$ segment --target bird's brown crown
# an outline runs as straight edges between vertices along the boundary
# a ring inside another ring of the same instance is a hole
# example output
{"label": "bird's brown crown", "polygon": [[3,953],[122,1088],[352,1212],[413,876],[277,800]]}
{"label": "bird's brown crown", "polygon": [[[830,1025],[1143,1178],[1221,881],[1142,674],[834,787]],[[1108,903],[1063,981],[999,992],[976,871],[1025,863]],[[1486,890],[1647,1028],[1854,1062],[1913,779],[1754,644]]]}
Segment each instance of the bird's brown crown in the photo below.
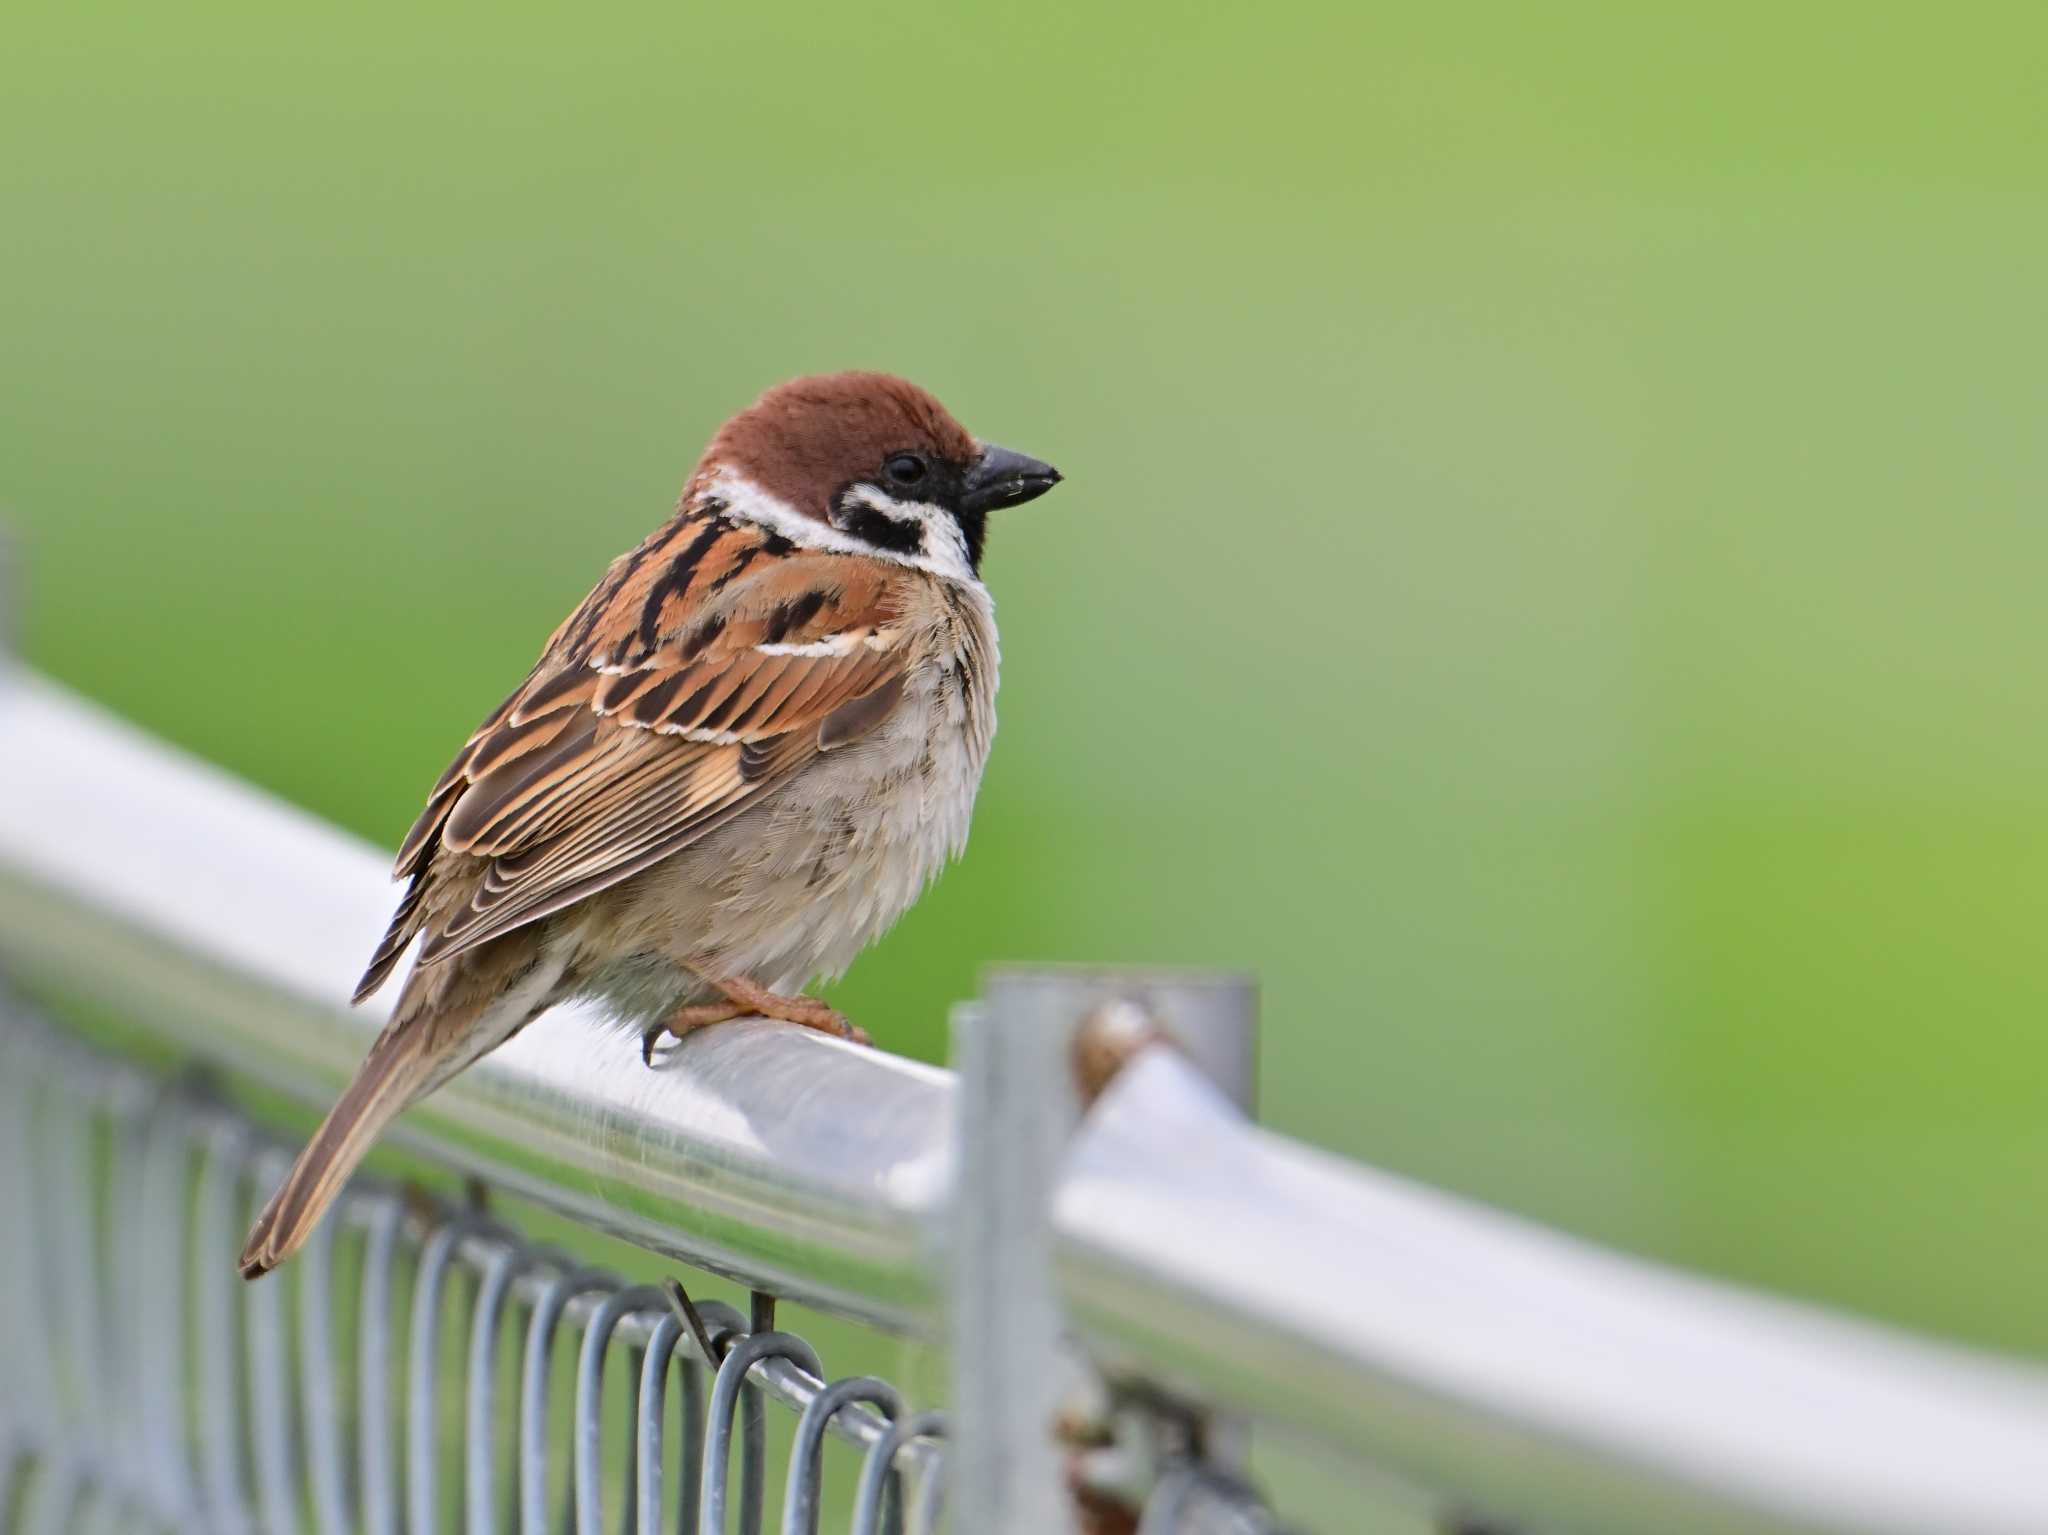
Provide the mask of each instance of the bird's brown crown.
{"label": "bird's brown crown", "polygon": [[953,467],[972,464],[980,451],[973,437],[930,393],[900,377],[878,372],[851,371],[798,378],[773,387],[720,428],[700,461],[699,474],[723,470],[743,475],[763,490],[818,521],[830,521],[835,497],[848,483],[873,478],[891,455],[910,453]]}

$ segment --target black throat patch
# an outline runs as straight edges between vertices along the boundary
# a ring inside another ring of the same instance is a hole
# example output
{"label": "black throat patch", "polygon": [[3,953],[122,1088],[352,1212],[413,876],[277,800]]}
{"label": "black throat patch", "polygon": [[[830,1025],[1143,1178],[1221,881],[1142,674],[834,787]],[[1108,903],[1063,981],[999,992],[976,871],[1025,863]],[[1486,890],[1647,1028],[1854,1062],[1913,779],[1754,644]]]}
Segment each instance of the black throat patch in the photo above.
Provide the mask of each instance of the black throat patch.
{"label": "black throat patch", "polygon": [[967,554],[970,569],[978,576],[984,550],[987,533],[987,513],[983,511],[956,511],[952,514],[961,531]]}

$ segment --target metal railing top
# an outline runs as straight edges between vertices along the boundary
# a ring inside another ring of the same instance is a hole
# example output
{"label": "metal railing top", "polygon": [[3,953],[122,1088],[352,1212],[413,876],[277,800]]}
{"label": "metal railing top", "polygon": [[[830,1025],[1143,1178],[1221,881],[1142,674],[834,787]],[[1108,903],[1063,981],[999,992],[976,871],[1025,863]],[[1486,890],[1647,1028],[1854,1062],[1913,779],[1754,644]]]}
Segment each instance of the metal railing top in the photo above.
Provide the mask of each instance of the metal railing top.
{"label": "metal railing top", "polygon": [[[949,1184],[948,1074],[900,1057],[753,1020],[702,1032],[643,1069],[634,1038],[566,1008],[547,1016],[403,1117],[393,1136],[581,1222],[669,1256],[811,1304],[900,1330],[930,1330],[937,1311],[924,1239]],[[150,1008],[150,1022],[208,1060],[325,1108],[388,1016],[388,997],[348,1009],[353,969],[387,919],[394,895],[385,858],[360,842],[158,741],[31,674],[0,668],[0,942],[24,965]]]}
{"label": "metal railing top", "polygon": [[[1866,1532],[2014,1535],[2048,1530],[2048,1374],[1664,1270],[1295,1145],[1248,1124],[1170,1049],[1154,1045],[1125,1067],[1067,1145],[1047,1237],[1067,1318],[1111,1377],[1284,1425],[1514,1529]],[[737,1024],[692,1039],[660,1071],[639,1070],[630,1041],[584,1018],[550,1016],[410,1115],[407,1132],[442,1157],[655,1251],[891,1327],[936,1327],[956,1132],[952,1075],[778,1026]],[[391,901],[381,857],[304,816],[154,743],[47,683],[0,670],[0,951],[24,965],[147,1002],[163,1026],[211,1058],[316,1099],[333,1091],[381,1018],[336,1007]]]}
{"label": "metal railing top", "polygon": [[2048,1532],[2048,1373],[1670,1270],[1322,1153],[1249,1125],[1183,1062],[1160,1050],[1134,1061],[1109,1088],[1068,1157],[1056,1211],[1063,1295],[1098,1364],[1294,1426],[1431,1488],[1452,1488],[1511,1528],[1710,1531],[1725,1535],[1810,1531]]}

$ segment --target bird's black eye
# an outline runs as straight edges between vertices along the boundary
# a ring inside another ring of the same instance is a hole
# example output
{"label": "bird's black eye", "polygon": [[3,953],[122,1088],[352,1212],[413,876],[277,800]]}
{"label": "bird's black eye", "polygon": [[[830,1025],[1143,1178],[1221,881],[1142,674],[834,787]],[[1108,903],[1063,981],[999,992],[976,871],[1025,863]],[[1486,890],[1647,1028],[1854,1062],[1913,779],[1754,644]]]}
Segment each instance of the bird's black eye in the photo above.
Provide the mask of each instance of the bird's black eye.
{"label": "bird's black eye", "polygon": [[928,465],[922,457],[909,453],[899,453],[890,456],[885,462],[884,469],[890,480],[896,484],[906,486],[913,485],[924,479],[928,471]]}

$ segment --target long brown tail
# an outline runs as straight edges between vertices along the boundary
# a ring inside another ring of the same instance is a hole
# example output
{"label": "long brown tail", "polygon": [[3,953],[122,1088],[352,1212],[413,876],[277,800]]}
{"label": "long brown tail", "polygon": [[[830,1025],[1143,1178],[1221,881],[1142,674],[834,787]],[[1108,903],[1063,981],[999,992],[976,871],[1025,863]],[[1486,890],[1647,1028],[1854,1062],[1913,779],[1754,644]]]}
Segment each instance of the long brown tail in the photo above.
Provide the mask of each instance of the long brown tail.
{"label": "long brown tail", "polygon": [[429,1048],[428,1031],[416,1026],[387,1029],[376,1041],[356,1074],[252,1227],[239,1261],[241,1276],[250,1280],[279,1266],[301,1246],[384,1126],[429,1085],[441,1052]]}

